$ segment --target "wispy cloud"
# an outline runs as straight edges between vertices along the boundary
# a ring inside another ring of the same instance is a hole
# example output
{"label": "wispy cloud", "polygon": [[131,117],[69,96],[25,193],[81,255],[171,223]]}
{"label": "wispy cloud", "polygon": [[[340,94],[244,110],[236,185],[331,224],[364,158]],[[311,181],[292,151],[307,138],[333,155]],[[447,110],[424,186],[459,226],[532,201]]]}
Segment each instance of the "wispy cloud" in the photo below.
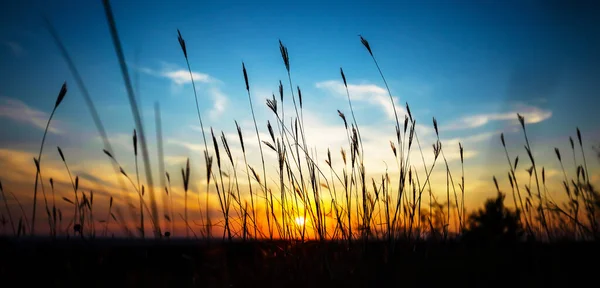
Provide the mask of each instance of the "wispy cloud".
{"label": "wispy cloud", "polygon": [[529,124],[539,123],[551,117],[552,115],[552,111],[532,106],[520,105],[513,110],[508,112],[497,113],[479,114],[465,116],[440,127],[440,130],[446,131],[468,129],[481,127],[493,121],[511,121],[517,124],[517,113],[525,117],[525,122]]}
{"label": "wispy cloud", "polygon": [[167,144],[171,144],[182,147],[186,148],[188,150],[197,152],[201,152],[205,150],[203,144],[199,143],[193,143],[176,139],[167,139]]}
{"label": "wispy cloud", "polygon": [[18,43],[13,41],[8,41],[3,43],[7,46],[14,56],[19,57],[23,55],[25,51],[23,47]]}
{"label": "wispy cloud", "polygon": [[165,156],[164,160],[166,165],[171,166],[181,165],[185,165],[185,163],[188,158],[189,157],[181,156]]}
{"label": "wispy cloud", "polygon": [[502,131],[494,131],[490,132],[484,132],[477,134],[470,135],[465,137],[459,137],[439,140],[442,142],[444,148],[450,147],[450,149],[457,150],[459,143],[466,145],[474,145],[483,142],[487,141],[498,135],[502,134]]}
{"label": "wispy cloud", "polygon": [[133,66],[134,68],[143,73],[157,77],[169,79],[173,85],[174,92],[178,90],[184,85],[191,84],[192,77],[195,83],[202,83],[209,84],[207,92],[213,101],[213,105],[209,115],[212,120],[217,120],[223,113],[227,107],[228,103],[228,98],[218,86],[222,82],[206,73],[192,71],[191,76],[189,70],[178,67],[175,65],[167,63],[163,63],[163,69],[157,70],[145,67],[137,67]]}
{"label": "wispy cloud", "polygon": [[224,112],[226,108],[228,103],[228,99],[224,93],[217,87],[216,86],[209,89],[209,93],[211,97],[213,100],[213,106],[211,111],[210,112],[209,116],[210,116],[212,120],[217,120]]}
{"label": "wispy cloud", "polygon": [[140,72],[157,77],[162,77],[171,80],[173,84],[178,85],[190,84],[192,77],[195,82],[206,83],[211,83],[216,82],[216,79],[209,75],[205,73],[198,72],[192,71],[190,78],[190,74],[189,70],[177,67],[173,65],[168,64],[164,64],[162,69],[157,70],[145,67],[136,67]]}
{"label": "wispy cloud", "polygon": [[188,70],[179,69],[181,70],[167,71],[163,71],[161,75],[164,77],[168,78],[176,84],[180,85],[190,83],[192,78],[196,81],[204,83],[210,83],[212,78],[207,74],[196,72],[192,72],[192,76],[191,78]]}
{"label": "wispy cloud", "polygon": [[[350,95],[350,99],[354,101],[363,101],[379,107],[386,115],[390,119],[395,119],[394,108],[391,104],[387,90],[379,86],[371,84],[348,84],[348,90]],[[346,97],[346,89],[342,81],[330,80],[316,83],[316,87],[330,92],[338,96],[342,96]],[[394,96],[393,98],[396,111],[400,116],[405,114],[403,107],[398,98]]]}
{"label": "wispy cloud", "polygon": [[[36,128],[43,130],[45,129],[49,114],[45,112],[32,108],[20,100],[4,97],[0,97],[0,117],[8,118],[14,121],[30,125]],[[48,129],[49,133],[60,134],[63,132],[55,126],[60,123],[54,120]]]}
{"label": "wispy cloud", "polygon": [[[108,136],[108,140],[113,146],[117,146],[120,148],[126,149],[128,151],[133,151],[133,142],[132,138],[133,136],[133,131],[131,131],[132,134],[120,133],[113,134]],[[100,144],[102,140],[101,136],[97,136],[96,139]]]}

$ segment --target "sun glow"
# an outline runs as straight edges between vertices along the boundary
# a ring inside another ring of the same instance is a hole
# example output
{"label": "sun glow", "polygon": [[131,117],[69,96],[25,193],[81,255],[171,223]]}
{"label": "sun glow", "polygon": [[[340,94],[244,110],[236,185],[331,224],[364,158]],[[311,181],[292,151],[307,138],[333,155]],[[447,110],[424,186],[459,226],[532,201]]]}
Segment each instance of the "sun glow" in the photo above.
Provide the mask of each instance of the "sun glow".
{"label": "sun glow", "polygon": [[296,225],[300,226],[304,226],[305,222],[305,218],[300,216],[301,217],[296,217],[295,220]]}

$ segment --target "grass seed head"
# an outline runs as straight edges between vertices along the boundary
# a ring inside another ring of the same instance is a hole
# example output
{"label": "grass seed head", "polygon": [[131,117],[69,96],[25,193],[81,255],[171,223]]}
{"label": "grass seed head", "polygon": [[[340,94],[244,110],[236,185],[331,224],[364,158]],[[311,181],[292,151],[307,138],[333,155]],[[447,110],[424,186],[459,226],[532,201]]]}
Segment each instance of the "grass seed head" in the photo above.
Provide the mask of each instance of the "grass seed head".
{"label": "grass seed head", "polygon": [[137,150],[138,152],[137,145],[137,134],[136,129],[134,129],[133,134],[133,143],[134,151],[134,155],[137,156]]}
{"label": "grass seed head", "polygon": [[213,131],[212,126],[211,128],[211,134],[215,151],[215,153],[217,161],[217,165],[219,168],[220,170],[221,164],[220,152],[216,138]]}
{"label": "grass seed head", "polygon": [[40,172],[40,164],[38,159],[34,157],[33,159],[34,161],[35,167],[36,165],[37,172]]}
{"label": "grass seed head", "polygon": [[525,121],[524,116],[520,115],[521,114],[517,113],[519,123],[520,123],[523,129],[525,129]]}
{"label": "grass seed head", "polygon": [[498,192],[500,192],[499,186],[497,180],[495,176],[493,176],[493,178],[494,184]]}
{"label": "grass seed head", "polygon": [[60,147],[58,145],[57,147],[58,151],[61,158],[63,162],[66,162],[65,159],[64,155]]}
{"label": "grass seed head", "polygon": [[270,125],[270,121],[267,121],[267,126],[269,134],[273,142],[275,142],[274,132],[271,123]]}
{"label": "grass seed head", "polygon": [[346,129],[348,129],[347,121],[345,116],[344,113],[343,113],[339,110],[337,110],[339,116],[343,121]]}
{"label": "grass seed head", "polygon": [[114,160],[114,158],[112,154],[108,151],[105,149],[103,149],[103,152],[109,157]]}
{"label": "grass seed head", "polygon": [[54,109],[56,109],[60,104],[63,100],[67,92],[67,86],[66,82],[64,82],[58,95],[57,100],[56,100]]}
{"label": "grass seed head", "polygon": [[574,142],[572,137],[569,137],[570,144],[572,148],[573,150],[574,148]]}
{"label": "grass seed head", "polygon": [[288,73],[290,72],[290,67],[288,51],[287,47],[285,47],[281,41],[280,39],[279,42],[280,50],[284,64]]}
{"label": "grass seed head", "polygon": [[70,203],[70,204],[74,205],[74,202],[66,197],[62,197],[62,199],[66,202]]}
{"label": "grass seed head", "polygon": [[373,55],[373,54],[370,46],[367,40],[362,37],[362,35],[359,35],[361,42],[368,51],[369,52],[372,57]]}
{"label": "grass seed head", "polygon": [[281,79],[279,82],[278,90],[280,95],[280,99],[282,102],[283,104],[283,87]]}
{"label": "grass seed head", "polygon": [[277,116],[278,116],[277,102],[273,93],[272,98],[273,99],[266,99],[266,104],[268,108],[270,108],[273,113]]}
{"label": "grass seed head", "polygon": [[242,152],[245,153],[245,147],[243,139],[242,131],[241,128],[237,122],[238,121],[234,121],[236,126],[240,142],[241,146]]}
{"label": "grass seed head", "polygon": [[231,152],[226,138],[222,130],[221,138],[223,146],[230,161],[233,166],[233,161]]}
{"label": "grass seed head", "polygon": [[302,94],[300,89],[298,85],[297,88],[297,89],[299,101],[300,108],[302,109],[303,105]]}
{"label": "grass seed head", "polygon": [[205,158],[207,170],[207,183],[210,183],[210,181],[212,173],[212,169],[213,157],[208,155],[208,153],[206,150],[204,154],[205,156]]}
{"label": "grass seed head", "polygon": [[249,93],[249,84],[248,77],[244,62],[242,62],[243,75],[244,77],[246,88]]}
{"label": "grass seed head", "polygon": [[542,168],[542,173],[541,171],[542,175],[542,183],[545,184],[545,170],[543,166]]}
{"label": "grass seed head", "polygon": [[178,37],[178,41],[183,52],[185,58],[187,59],[187,51],[185,41],[182,37],[182,36],[179,29],[177,29]]}

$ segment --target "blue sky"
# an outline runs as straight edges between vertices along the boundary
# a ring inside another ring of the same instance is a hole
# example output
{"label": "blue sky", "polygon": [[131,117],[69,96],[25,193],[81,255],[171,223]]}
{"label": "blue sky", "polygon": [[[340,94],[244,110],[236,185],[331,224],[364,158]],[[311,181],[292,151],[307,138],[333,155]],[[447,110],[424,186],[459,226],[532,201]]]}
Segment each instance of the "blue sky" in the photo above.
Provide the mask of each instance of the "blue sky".
{"label": "blue sky", "polygon": [[[600,20],[596,16],[600,7],[590,1],[477,1],[210,1],[111,1],[129,66],[138,88],[151,148],[154,148],[153,104],[157,101],[161,104],[168,167],[175,173],[188,155],[195,157],[199,168],[201,144],[192,91],[183,56],[177,41],[177,29],[181,30],[187,44],[190,61],[197,79],[200,107],[207,126],[235,136],[234,119],[243,124],[250,138],[253,131],[241,66],[243,60],[248,70],[253,98],[262,132],[267,120],[274,121],[264,104],[264,99],[277,91],[278,83],[282,79],[289,105],[289,87],[278,45],[279,38],[289,48],[293,85],[302,88],[308,132],[315,137],[309,141],[322,154],[328,146],[335,152],[344,143],[341,121],[335,112],[339,109],[350,115],[338,68],[343,67],[349,84],[357,119],[369,141],[372,165],[383,167],[382,163],[390,154],[388,141],[393,139],[393,125],[387,92],[369,55],[358,39],[359,33],[369,41],[402,114],[407,101],[420,127],[427,154],[433,140],[431,117],[436,117],[449,154],[456,158],[459,140],[472,152],[473,187],[491,183],[492,174],[506,175],[498,133],[504,132],[515,151],[524,158],[523,141],[516,122],[516,113],[525,114],[535,153],[557,168],[553,152],[555,146],[567,151],[569,138],[579,126],[587,141],[586,151],[591,155],[591,145],[600,142],[598,107],[600,86]],[[49,16],[81,72],[119,156],[129,157],[131,132],[134,126],[101,1],[23,1],[3,1],[0,7],[0,111],[0,142],[6,151],[36,152],[47,116],[63,81],[67,81],[70,89],[56,116],[47,144],[48,159],[58,159],[53,146],[66,147],[81,164],[80,172],[96,169],[93,163],[108,165],[101,152],[102,146],[80,92],[51,38],[43,26],[41,15]],[[597,161],[588,161],[592,167],[597,167]],[[10,160],[4,159],[2,165],[9,165]]]}

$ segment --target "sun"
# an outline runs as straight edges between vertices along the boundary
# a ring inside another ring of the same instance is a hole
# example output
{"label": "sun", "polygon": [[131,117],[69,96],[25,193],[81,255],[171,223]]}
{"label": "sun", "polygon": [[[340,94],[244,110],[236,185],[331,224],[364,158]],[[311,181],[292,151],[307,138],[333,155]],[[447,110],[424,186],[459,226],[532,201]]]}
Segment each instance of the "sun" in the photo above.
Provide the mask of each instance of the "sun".
{"label": "sun", "polygon": [[305,222],[305,218],[301,216],[300,217],[296,217],[295,220],[296,225],[300,226],[304,226]]}

